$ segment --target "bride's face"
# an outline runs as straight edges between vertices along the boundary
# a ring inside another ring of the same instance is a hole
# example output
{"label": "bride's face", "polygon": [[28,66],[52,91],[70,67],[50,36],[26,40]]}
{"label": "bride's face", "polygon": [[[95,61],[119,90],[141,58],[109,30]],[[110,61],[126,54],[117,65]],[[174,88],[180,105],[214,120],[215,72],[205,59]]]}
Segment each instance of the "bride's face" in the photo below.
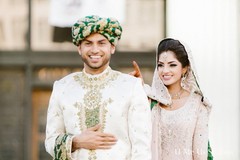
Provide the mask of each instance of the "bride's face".
{"label": "bride's face", "polygon": [[166,86],[169,86],[177,84],[180,85],[181,81],[181,76],[186,73],[187,67],[183,68],[181,63],[177,60],[174,52],[170,51],[165,51],[161,53],[160,54],[158,61],[158,73],[160,78]]}

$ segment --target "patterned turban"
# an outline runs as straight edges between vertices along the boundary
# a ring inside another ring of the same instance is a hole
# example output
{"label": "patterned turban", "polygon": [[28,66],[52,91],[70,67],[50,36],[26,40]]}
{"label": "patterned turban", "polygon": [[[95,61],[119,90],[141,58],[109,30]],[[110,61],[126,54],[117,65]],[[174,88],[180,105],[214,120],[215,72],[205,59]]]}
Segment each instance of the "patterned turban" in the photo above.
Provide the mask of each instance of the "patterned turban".
{"label": "patterned turban", "polygon": [[90,16],[87,16],[83,18],[78,20],[73,26],[72,29],[72,33],[73,43],[77,46],[79,46],[80,42],[88,36],[93,33],[99,33],[101,34],[108,39],[110,43],[116,46],[118,41],[121,38],[122,28],[117,20],[113,18],[102,18],[98,16],[94,15]]}

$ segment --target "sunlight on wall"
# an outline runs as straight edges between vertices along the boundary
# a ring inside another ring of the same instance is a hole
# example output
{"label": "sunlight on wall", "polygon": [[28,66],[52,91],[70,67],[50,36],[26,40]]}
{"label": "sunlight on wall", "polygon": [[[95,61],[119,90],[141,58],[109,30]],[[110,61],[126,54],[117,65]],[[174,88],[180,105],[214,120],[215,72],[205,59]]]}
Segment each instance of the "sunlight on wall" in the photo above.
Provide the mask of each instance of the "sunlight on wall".
{"label": "sunlight on wall", "polygon": [[190,0],[167,0],[167,36],[182,40],[188,44],[192,51],[201,85],[204,92],[213,105],[212,112],[210,116],[210,140],[213,150],[214,159],[221,160],[240,160],[239,151],[240,147],[239,146],[240,141],[239,136],[239,124],[240,126],[239,118],[240,114],[239,105],[239,50],[239,33],[238,29],[239,25],[239,4],[238,0],[199,0],[198,2]]}

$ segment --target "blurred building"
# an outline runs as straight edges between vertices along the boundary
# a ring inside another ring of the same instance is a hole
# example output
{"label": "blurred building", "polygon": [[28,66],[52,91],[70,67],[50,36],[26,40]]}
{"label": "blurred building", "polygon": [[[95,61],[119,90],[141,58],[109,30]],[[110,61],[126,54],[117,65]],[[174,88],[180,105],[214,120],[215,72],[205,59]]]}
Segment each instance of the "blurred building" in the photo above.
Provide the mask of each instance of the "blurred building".
{"label": "blurred building", "polygon": [[[240,92],[240,75],[239,71],[240,65],[240,0],[234,0],[0,0],[0,129],[0,159],[27,160],[46,160],[51,158],[45,151],[44,145],[46,118],[49,97],[51,93],[53,82],[69,73],[81,70],[83,65],[75,47],[71,42],[70,29],[68,18],[61,16],[55,21],[50,20],[50,16],[56,12],[51,8],[72,7],[71,12],[62,14],[70,17],[87,13],[96,13],[104,15],[115,15],[120,19],[123,26],[123,35],[116,52],[112,58],[111,65],[113,69],[117,69],[127,73],[132,70],[131,60],[136,60],[140,65],[146,83],[150,84],[155,64],[155,50],[158,43],[163,37],[171,37],[185,41],[190,47],[195,60],[201,87],[213,105],[209,126],[210,130],[209,137],[213,150],[214,160],[240,160],[240,154],[240,106],[239,96]],[[77,7],[82,8],[79,13]],[[117,11],[111,14],[111,10]]]}
{"label": "blurred building", "polygon": [[[72,72],[78,71],[82,69],[83,65],[75,47],[71,42],[70,26],[54,26],[49,20],[51,9],[58,6],[51,6],[50,0],[0,0],[0,110],[0,126],[1,130],[0,135],[0,159],[25,160],[46,160],[51,158],[46,152],[44,146],[46,118],[48,103],[54,81]],[[142,68],[146,82],[150,83],[154,66],[155,66],[155,48],[159,40],[165,36],[165,5],[164,0],[111,0],[111,2],[122,4],[117,6],[123,27],[123,35],[116,52],[113,56],[111,63],[112,68],[120,70],[126,73],[132,71],[132,61],[136,60]],[[76,7],[78,5],[88,13],[99,13],[94,11],[100,8],[103,3],[109,4],[111,9],[110,1],[104,0],[92,0],[96,6],[90,8],[85,6],[90,0],[59,0],[54,2]],[[82,16],[86,13],[79,13],[78,17]],[[69,13],[69,18],[74,13]],[[63,21],[67,19],[60,17]],[[110,12],[105,15],[112,15]]]}

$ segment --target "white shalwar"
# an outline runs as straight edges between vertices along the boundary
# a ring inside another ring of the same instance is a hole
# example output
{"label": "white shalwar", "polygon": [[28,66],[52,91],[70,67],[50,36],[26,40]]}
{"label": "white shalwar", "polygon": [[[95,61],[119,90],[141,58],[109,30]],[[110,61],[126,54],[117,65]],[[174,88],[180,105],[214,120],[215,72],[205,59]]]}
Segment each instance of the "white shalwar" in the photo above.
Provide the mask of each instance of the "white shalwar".
{"label": "white shalwar", "polygon": [[[97,75],[91,75],[84,72],[86,71],[73,73],[54,83],[53,91],[50,99],[47,117],[46,136],[45,145],[47,152],[53,156],[55,160],[61,159],[82,160],[151,160],[151,137],[152,133],[151,122],[151,113],[148,100],[142,86],[141,80],[132,76],[115,71],[108,67],[104,72]],[[101,124],[101,131],[115,135],[118,140],[116,144],[111,149],[105,150],[94,150],[80,149],[73,152],[71,150],[73,136],[99,123]]]}

